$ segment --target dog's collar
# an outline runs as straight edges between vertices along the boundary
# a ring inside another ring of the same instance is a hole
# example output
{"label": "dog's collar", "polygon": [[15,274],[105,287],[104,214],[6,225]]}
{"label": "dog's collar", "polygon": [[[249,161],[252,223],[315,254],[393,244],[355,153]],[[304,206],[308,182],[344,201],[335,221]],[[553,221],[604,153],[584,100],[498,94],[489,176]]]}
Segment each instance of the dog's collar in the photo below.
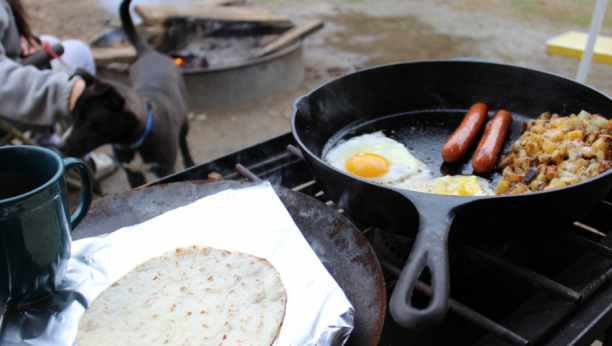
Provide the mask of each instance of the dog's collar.
{"label": "dog's collar", "polygon": [[151,130],[153,117],[152,112],[148,106],[149,105],[145,104],[145,110],[146,110],[148,114],[148,118],[145,130],[143,134],[139,140],[133,144],[132,144],[128,146],[124,146],[116,143],[112,144],[115,149],[122,150],[133,150],[139,148],[142,144]]}

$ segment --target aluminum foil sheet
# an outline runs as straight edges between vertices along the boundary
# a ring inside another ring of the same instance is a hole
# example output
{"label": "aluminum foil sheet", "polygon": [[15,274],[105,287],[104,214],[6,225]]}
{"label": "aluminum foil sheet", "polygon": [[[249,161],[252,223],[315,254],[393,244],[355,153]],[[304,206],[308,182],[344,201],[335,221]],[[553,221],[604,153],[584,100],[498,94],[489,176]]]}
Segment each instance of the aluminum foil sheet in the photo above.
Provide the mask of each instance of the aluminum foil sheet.
{"label": "aluminum foil sheet", "polygon": [[61,289],[50,298],[21,310],[9,306],[0,323],[0,345],[76,345],[77,325],[87,306],[105,289],[140,263],[180,246],[203,245],[225,250],[242,252],[266,259],[278,270],[287,293],[286,311],[279,336],[272,345],[343,345],[352,331],[354,310],[344,293],[319,260],[268,183],[238,190],[229,190],[204,198],[184,207],[173,210],[146,222],[97,237],[84,239],[73,242],[67,274]]}

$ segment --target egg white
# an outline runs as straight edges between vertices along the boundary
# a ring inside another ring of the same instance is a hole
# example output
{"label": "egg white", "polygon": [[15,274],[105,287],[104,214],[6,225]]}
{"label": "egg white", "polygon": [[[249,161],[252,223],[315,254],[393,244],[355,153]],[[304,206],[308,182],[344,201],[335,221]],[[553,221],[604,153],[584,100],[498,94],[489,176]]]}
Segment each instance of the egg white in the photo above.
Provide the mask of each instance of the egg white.
{"label": "egg white", "polygon": [[329,151],[325,157],[327,163],[340,170],[349,173],[346,167],[347,160],[358,153],[372,153],[382,156],[390,165],[388,171],[381,175],[373,177],[360,177],[367,180],[390,185],[399,183],[415,175],[424,173],[429,174],[429,170],[425,164],[414,157],[403,144],[385,136],[381,131],[354,137],[346,141],[341,141],[333,148]]}

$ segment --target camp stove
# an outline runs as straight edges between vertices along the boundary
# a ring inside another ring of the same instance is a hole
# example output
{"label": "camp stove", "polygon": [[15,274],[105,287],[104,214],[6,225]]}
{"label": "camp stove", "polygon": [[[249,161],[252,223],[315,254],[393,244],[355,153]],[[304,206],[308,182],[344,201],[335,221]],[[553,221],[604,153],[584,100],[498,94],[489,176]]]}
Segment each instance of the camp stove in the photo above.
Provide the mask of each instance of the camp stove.
{"label": "camp stove", "polygon": [[[612,323],[612,250],[611,222],[612,206],[609,195],[585,218],[564,226],[562,230],[520,241],[495,243],[489,241],[464,243],[451,239],[449,249],[451,280],[451,295],[450,310],[443,322],[433,329],[422,331],[407,330],[396,324],[387,312],[378,345],[532,345],[541,346],[590,345],[599,338],[605,345],[612,345],[612,333],[605,333]],[[273,184],[292,189],[319,200],[336,209],[333,202],[329,201],[313,179],[290,132],[177,173],[157,181],[153,185],[194,180],[236,180],[257,182],[267,180]],[[332,212],[341,213],[353,222],[365,235],[376,253],[384,272],[387,291],[389,297],[410,251],[412,239],[398,236],[353,220],[340,208]],[[412,302],[417,306],[426,306],[430,292],[427,273],[423,273],[417,285]],[[348,345],[359,345],[357,338],[349,338]],[[548,227],[544,223],[525,227]]]}

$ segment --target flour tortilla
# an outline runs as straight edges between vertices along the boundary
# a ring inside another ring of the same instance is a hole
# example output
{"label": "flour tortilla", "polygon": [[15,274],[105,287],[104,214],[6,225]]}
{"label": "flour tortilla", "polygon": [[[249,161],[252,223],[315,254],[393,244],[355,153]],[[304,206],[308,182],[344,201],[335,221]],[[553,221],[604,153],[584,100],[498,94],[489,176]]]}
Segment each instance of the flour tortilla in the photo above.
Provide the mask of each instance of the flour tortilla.
{"label": "flour tortilla", "polygon": [[285,311],[286,293],[276,269],[267,261],[244,253],[223,251],[201,246],[192,246],[174,250],[139,265],[100,294],[90,305],[79,323],[77,339],[78,345],[219,345],[269,346],[278,335]]}

